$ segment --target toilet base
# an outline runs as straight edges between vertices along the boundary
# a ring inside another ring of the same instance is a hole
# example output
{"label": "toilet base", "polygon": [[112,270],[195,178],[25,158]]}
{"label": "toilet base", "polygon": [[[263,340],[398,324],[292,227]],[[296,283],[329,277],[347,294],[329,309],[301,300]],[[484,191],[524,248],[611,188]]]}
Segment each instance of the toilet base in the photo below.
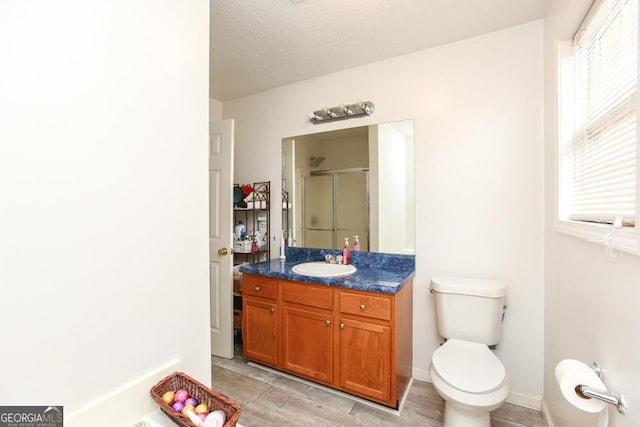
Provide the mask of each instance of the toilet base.
{"label": "toilet base", "polygon": [[444,422],[442,427],[458,427],[462,426],[469,427],[491,427],[490,412],[476,410],[472,408],[445,401]]}

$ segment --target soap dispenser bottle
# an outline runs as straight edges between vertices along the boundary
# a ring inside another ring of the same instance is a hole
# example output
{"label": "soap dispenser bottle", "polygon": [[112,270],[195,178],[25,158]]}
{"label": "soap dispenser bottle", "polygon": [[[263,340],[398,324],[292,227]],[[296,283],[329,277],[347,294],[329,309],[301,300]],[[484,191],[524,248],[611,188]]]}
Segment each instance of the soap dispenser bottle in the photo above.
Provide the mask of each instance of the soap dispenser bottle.
{"label": "soap dispenser bottle", "polygon": [[355,240],[354,244],[353,249],[354,252],[358,252],[360,251],[360,247],[359,236],[354,236]]}
{"label": "soap dispenser bottle", "polygon": [[343,261],[342,259],[343,264],[347,265],[350,264],[350,250],[349,245],[348,238],[344,238],[345,240],[345,244],[343,250]]}

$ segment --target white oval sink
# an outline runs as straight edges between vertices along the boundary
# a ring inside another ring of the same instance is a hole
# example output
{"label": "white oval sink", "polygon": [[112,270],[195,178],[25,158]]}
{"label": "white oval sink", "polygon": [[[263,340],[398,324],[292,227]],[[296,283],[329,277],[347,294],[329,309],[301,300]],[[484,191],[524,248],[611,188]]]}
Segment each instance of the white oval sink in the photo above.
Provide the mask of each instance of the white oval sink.
{"label": "white oval sink", "polygon": [[298,264],[291,268],[293,273],[307,276],[320,277],[326,278],[347,276],[352,274],[357,271],[356,267],[352,265],[332,264],[325,262],[308,262],[304,263]]}

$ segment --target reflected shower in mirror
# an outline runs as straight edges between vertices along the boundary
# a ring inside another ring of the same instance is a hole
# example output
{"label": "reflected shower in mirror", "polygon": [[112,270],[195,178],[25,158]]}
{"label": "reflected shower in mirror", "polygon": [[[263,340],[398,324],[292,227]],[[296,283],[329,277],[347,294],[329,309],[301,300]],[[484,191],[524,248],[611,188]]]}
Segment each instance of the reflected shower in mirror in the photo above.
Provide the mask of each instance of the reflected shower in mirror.
{"label": "reflected shower in mirror", "polygon": [[353,248],[355,235],[359,238],[362,251],[413,254],[415,249],[414,232],[414,134],[413,119],[396,122],[379,124],[284,138],[282,142],[282,171],[283,199],[283,230],[289,244],[301,247],[342,249],[345,237]]}

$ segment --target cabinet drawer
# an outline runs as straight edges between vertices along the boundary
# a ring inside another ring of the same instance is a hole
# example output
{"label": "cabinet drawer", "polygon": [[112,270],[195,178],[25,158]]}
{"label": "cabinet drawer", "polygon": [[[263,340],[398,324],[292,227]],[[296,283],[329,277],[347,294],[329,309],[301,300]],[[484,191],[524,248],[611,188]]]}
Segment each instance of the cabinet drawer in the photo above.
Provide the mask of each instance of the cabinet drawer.
{"label": "cabinet drawer", "polygon": [[333,289],[325,287],[321,287],[310,285],[300,284],[289,282],[282,282],[282,297],[283,301],[291,303],[332,310],[333,308]]}
{"label": "cabinet drawer", "polygon": [[387,297],[340,291],[340,312],[350,314],[385,320],[391,320],[391,299]]}
{"label": "cabinet drawer", "polygon": [[277,279],[272,279],[252,276],[246,274],[243,278],[243,295],[250,296],[255,296],[275,300],[277,295]]}

